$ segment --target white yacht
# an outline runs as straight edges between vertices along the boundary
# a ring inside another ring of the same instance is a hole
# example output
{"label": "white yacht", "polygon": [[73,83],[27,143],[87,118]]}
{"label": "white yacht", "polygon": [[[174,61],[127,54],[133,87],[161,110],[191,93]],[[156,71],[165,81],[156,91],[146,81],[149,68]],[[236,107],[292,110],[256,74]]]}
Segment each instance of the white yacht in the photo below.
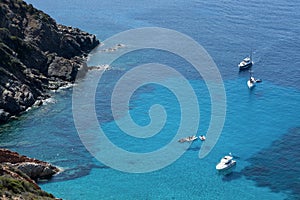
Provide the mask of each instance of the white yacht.
{"label": "white yacht", "polygon": [[225,156],[224,156],[216,166],[216,169],[219,171],[228,169],[236,165],[236,162],[231,155],[227,155]]}
{"label": "white yacht", "polygon": [[238,66],[240,70],[247,69],[252,66],[253,63],[252,60],[251,56],[249,56],[245,58],[238,64]]}
{"label": "white yacht", "polygon": [[255,85],[256,81],[254,77],[252,75],[247,82],[247,85],[249,89],[253,88]]}
{"label": "white yacht", "polygon": [[254,84],[258,83],[263,81],[260,79],[255,79],[253,76],[253,72],[252,71],[248,71],[250,72],[250,77],[247,82],[247,85],[249,89],[251,89],[256,85]]}

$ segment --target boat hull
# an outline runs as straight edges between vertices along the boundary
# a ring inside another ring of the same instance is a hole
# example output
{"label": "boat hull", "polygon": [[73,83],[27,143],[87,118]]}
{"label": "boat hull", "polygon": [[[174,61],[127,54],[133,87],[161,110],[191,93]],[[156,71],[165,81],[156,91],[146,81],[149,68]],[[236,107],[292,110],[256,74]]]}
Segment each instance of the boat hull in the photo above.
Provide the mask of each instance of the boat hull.
{"label": "boat hull", "polygon": [[243,65],[239,64],[239,66],[238,64],[239,70],[243,70],[248,69],[251,67],[252,67],[252,63],[248,63],[250,64]]}
{"label": "boat hull", "polygon": [[255,83],[250,81],[249,79],[247,82],[247,85],[249,89],[250,89],[254,87],[255,85]]}
{"label": "boat hull", "polygon": [[216,167],[216,168],[218,171],[222,171],[227,170],[235,166],[236,165],[236,161],[233,160],[230,164],[222,165],[224,164],[218,164]]}

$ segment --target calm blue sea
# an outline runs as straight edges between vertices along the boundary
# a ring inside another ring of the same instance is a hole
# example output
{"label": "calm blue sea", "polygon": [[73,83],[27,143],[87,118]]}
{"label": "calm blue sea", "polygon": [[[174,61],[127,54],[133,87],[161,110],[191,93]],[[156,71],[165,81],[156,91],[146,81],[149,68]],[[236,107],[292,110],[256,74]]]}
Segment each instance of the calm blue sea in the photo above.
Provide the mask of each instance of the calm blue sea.
{"label": "calm blue sea", "polygon": [[[59,23],[76,27],[95,34],[102,41],[122,31],[145,27],[161,27],[175,30],[189,36],[202,45],[214,60],[220,71],[223,79],[226,93],[226,120],[219,140],[208,156],[199,160],[198,153],[203,143],[195,140],[182,156],[170,165],[157,171],[146,173],[127,173],[113,169],[94,158],[83,145],[75,127],[72,111],[72,87],[53,94],[53,98],[47,105],[29,111],[18,120],[0,127],[0,146],[11,149],[23,154],[50,162],[65,170],[50,180],[39,182],[42,188],[60,198],[72,200],[77,199],[225,199],[254,200],[300,199],[300,83],[300,22],[300,1],[266,0],[197,1],[167,0],[136,1],[130,0],[125,1],[91,0],[86,1],[72,0],[25,0],[53,17]],[[167,120],[161,132],[153,137],[144,139],[127,136],[118,126],[116,122],[123,118],[114,119],[111,112],[110,99],[114,85],[126,72],[141,64],[156,62],[170,66],[182,74],[190,83],[199,101],[200,119],[197,135],[205,134],[209,127],[211,116],[211,104],[209,92],[202,78],[189,63],[176,55],[151,49],[132,52],[115,61],[103,76],[103,81],[98,84],[95,100],[95,107],[99,123],[109,139],[119,147],[132,152],[151,152],[164,146],[173,138],[180,124],[180,105],[171,90],[156,84],[149,84],[139,88],[131,97],[129,105],[131,115],[137,124],[144,126],[151,122],[148,113],[150,107],[155,104],[163,105],[167,114]],[[263,80],[251,92],[247,87],[246,82],[249,75],[248,71],[238,73],[237,64],[253,50],[254,75]],[[221,175],[216,172],[215,167],[220,158],[230,152],[236,157],[237,165],[231,174]],[[97,71],[92,71],[75,87],[89,86],[98,83]],[[89,65],[105,64],[98,57],[97,50],[90,56]],[[92,92],[92,88],[84,90],[83,94]],[[84,115],[87,126],[91,119]],[[131,46],[124,41],[119,41],[126,46]]]}

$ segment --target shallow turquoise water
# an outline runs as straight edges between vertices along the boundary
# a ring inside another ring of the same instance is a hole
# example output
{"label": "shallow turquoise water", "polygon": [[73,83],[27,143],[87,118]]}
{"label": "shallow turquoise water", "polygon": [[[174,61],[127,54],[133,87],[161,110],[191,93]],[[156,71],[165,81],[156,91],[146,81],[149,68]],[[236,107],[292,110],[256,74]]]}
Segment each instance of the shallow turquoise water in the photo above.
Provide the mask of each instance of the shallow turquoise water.
{"label": "shallow turquoise water", "polygon": [[[300,95],[298,82],[300,77],[298,53],[300,49],[298,32],[300,28],[298,9],[300,4],[296,1],[265,1],[197,2],[171,1],[140,3],[133,1],[119,2],[99,1],[72,1],[71,10],[69,6],[70,1],[43,1],[27,0],[34,5],[50,14],[60,23],[79,27],[95,34],[103,40],[121,31],[146,26],[157,26],[174,29],[190,36],[205,48],[216,62],[224,81],[227,99],[226,119],[222,133],[216,145],[208,156],[203,159],[197,158],[202,142],[195,141],[178,160],[165,168],[149,173],[134,174],[117,171],[96,160],[86,149],[81,142],[75,127],[72,112],[72,88],[53,95],[55,102],[31,111],[16,121],[0,127],[1,146],[15,150],[23,154],[45,160],[63,168],[63,172],[48,182],[41,183],[42,188],[64,199],[220,199],[225,196],[229,199],[300,199],[299,182],[289,177],[299,177],[299,168],[293,168],[299,156],[294,148],[300,145],[299,137],[295,137],[294,143],[277,142],[291,137],[300,125],[299,112]],[[149,139],[141,139],[128,136],[120,130],[112,116],[110,108],[110,99],[113,86],[122,75],[134,67],[143,63],[158,62],[171,66],[188,79],[198,98],[200,110],[200,117],[198,135],[206,133],[210,123],[211,105],[208,91],[202,79],[191,66],[181,58],[153,50],[130,53],[112,64],[112,70],[106,71],[102,81],[98,87],[95,106],[99,122],[110,140],[120,147],[133,152],[150,152],[164,146],[174,137],[180,121],[180,107],[176,98],[168,89],[154,84],[142,87],[132,95],[130,103],[130,113],[135,122],[141,125],[146,125],[150,122],[148,111],[151,105],[158,103],[164,106],[168,115],[167,122],[160,133]],[[249,75],[247,71],[238,73],[236,66],[240,59],[247,55],[252,47],[254,51],[254,75],[264,80],[250,92],[245,84]],[[215,165],[223,155],[231,151],[237,158],[237,166],[229,176],[223,176],[216,173]],[[95,72],[91,72],[77,87],[84,85],[88,86],[97,81]],[[281,170],[281,182],[273,170],[266,174],[267,168]],[[283,166],[281,160],[276,160],[274,155],[289,158]],[[89,61],[91,65],[98,65],[100,61],[94,56]],[[275,158],[267,163],[267,158]],[[295,187],[288,187],[292,182]],[[89,117],[84,119],[89,123]]]}
{"label": "shallow turquoise water", "polygon": [[[172,199],[195,199],[199,198],[208,199],[216,199],[228,192],[235,194],[228,199],[254,199],[258,196],[262,199],[284,199],[283,191],[272,192],[266,187],[257,187],[253,181],[246,179],[244,169],[250,166],[248,159],[263,149],[269,148],[272,142],[278,139],[288,132],[289,128],[300,122],[292,116],[297,116],[297,104],[299,100],[295,90],[282,88],[265,82],[250,93],[243,84],[244,80],[239,80],[224,82],[227,89],[228,107],[226,122],[221,136],[217,144],[209,156],[202,160],[198,159],[198,152],[201,145],[200,141],[194,142],[184,155],[173,164],[161,170],[144,174],[133,174],[121,172],[107,167],[93,159],[81,144],[73,124],[71,111],[69,107],[70,103],[67,99],[71,91],[66,91],[62,94],[55,96],[57,103],[45,106],[28,114],[21,120],[10,124],[3,127],[1,136],[2,146],[13,149],[28,155],[49,161],[64,168],[66,171],[55,177],[48,183],[42,184],[42,188],[66,199],[125,199],[129,198],[148,199],[159,199],[163,198]],[[132,151],[150,150],[165,145],[164,137],[169,138],[169,134],[162,134],[159,138],[141,143],[137,140],[124,139],[114,128],[113,122],[105,122],[105,128],[110,128],[111,140],[119,146]],[[239,157],[237,167],[230,176],[221,176],[216,173],[214,166],[224,153],[230,152]],[[136,102],[149,99],[150,94],[146,94],[146,99],[141,94]],[[199,133],[204,132],[208,122],[203,122],[203,126],[200,127]],[[278,99],[289,98],[289,104],[282,104]],[[235,104],[238,96],[242,102],[246,102],[243,106]],[[250,122],[244,119],[249,116],[256,120]],[[174,125],[166,128],[167,132],[178,126]],[[163,95],[155,98],[167,98]],[[39,137],[42,132],[44,137]],[[194,81],[196,85],[200,81]]]}

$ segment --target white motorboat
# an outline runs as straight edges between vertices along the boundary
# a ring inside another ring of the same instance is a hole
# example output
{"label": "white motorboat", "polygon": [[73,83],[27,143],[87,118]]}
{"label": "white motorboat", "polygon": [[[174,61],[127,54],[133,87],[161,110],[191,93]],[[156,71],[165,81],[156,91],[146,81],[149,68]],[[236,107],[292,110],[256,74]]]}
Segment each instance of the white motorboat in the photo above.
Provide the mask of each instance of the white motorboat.
{"label": "white motorboat", "polygon": [[216,166],[216,168],[219,172],[220,171],[224,170],[229,169],[237,164],[236,163],[236,162],[231,155],[228,155],[224,156]]}
{"label": "white motorboat", "polygon": [[238,65],[238,66],[240,70],[247,69],[253,65],[252,57],[252,53],[251,52],[250,56],[244,58]]}
{"label": "white motorboat", "polygon": [[206,139],[207,138],[203,135],[200,135],[199,138],[201,141],[205,141]]}
{"label": "white motorboat", "polygon": [[250,89],[254,87],[256,82],[255,78],[252,76],[251,76],[247,82],[248,88]]}
{"label": "white motorboat", "polygon": [[251,89],[256,85],[254,84],[258,83],[263,81],[260,79],[255,79],[253,76],[253,71],[249,71],[250,73],[250,77],[248,81],[247,80],[247,85],[249,89]]}

